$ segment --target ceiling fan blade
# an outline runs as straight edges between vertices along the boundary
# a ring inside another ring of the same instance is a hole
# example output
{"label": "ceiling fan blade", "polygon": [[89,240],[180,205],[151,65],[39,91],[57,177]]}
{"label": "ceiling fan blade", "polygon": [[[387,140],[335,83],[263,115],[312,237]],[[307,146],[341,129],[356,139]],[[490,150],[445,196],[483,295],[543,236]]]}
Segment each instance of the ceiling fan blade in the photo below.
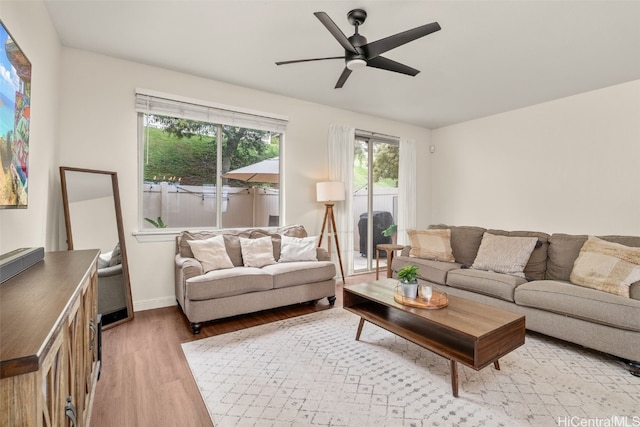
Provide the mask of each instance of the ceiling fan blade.
{"label": "ceiling fan blade", "polygon": [[295,60],[285,61],[281,61],[274,63],[277,65],[284,65],[288,64],[305,62],[318,61],[324,60],[341,59],[345,59],[345,56],[338,56],[334,57],[317,58],[307,59]]}
{"label": "ceiling fan blade", "polygon": [[374,58],[367,61],[367,66],[408,75],[413,76],[417,75],[421,71],[408,66],[381,56],[379,56]]}
{"label": "ceiling fan blade", "polygon": [[340,29],[328,15],[324,12],[315,12],[314,14],[320,21],[343,47],[345,50],[355,54],[359,54],[355,48],[344,34]]}
{"label": "ceiling fan blade", "polygon": [[335,89],[340,88],[342,88],[348,78],[352,72],[353,71],[345,67],[336,84]]}
{"label": "ceiling fan blade", "polygon": [[393,35],[367,44],[361,47],[364,50],[367,60],[374,58],[385,52],[422,37],[437,31],[441,29],[440,25],[436,22],[428,24]]}

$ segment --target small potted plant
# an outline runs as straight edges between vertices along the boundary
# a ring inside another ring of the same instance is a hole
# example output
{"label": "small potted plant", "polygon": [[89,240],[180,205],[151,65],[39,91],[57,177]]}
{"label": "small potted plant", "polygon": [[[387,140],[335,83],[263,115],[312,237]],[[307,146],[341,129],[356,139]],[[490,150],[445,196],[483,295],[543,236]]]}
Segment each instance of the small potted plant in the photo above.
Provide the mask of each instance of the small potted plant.
{"label": "small potted plant", "polygon": [[403,295],[404,297],[413,298],[417,297],[418,288],[417,277],[419,270],[417,265],[411,264],[407,264],[397,271],[397,275],[401,282]]}

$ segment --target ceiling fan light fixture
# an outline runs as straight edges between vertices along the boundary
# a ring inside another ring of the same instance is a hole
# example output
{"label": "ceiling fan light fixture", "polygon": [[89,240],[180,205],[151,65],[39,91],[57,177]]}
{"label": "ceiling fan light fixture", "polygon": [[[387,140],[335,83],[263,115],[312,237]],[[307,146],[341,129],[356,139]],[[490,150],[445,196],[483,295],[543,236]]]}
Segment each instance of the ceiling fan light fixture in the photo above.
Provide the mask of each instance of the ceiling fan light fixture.
{"label": "ceiling fan light fixture", "polygon": [[351,59],[346,62],[346,67],[350,70],[354,71],[366,67],[367,63],[365,60],[361,59]]}

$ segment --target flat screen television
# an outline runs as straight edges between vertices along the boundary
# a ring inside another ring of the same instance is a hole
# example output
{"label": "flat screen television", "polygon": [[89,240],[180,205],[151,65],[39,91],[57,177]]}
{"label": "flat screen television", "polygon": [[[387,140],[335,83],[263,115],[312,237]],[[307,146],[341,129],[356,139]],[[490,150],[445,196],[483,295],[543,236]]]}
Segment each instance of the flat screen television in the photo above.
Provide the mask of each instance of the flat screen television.
{"label": "flat screen television", "polygon": [[0,208],[26,208],[28,203],[29,175],[29,141],[31,86],[31,63],[10,34],[2,21],[0,21],[0,188]]}

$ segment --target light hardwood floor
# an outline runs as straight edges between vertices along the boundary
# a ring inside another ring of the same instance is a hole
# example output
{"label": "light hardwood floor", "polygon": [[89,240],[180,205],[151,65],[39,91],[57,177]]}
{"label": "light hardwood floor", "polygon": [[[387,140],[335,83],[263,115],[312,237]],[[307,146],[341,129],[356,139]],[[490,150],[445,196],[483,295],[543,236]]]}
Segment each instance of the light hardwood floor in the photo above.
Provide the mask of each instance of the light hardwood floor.
{"label": "light hardwood floor", "polygon": [[[137,426],[141,427],[188,426],[213,426],[191,373],[181,348],[182,343],[327,309],[342,309],[342,282],[338,281],[336,288],[336,302],[334,307],[329,306],[326,298],[314,306],[307,304],[296,305],[204,324],[199,335],[191,335],[187,320],[178,306],[136,312],[134,320],[103,332],[101,377],[97,384],[92,412],[91,425],[95,427]],[[375,273],[347,277],[346,284],[375,280]]]}

